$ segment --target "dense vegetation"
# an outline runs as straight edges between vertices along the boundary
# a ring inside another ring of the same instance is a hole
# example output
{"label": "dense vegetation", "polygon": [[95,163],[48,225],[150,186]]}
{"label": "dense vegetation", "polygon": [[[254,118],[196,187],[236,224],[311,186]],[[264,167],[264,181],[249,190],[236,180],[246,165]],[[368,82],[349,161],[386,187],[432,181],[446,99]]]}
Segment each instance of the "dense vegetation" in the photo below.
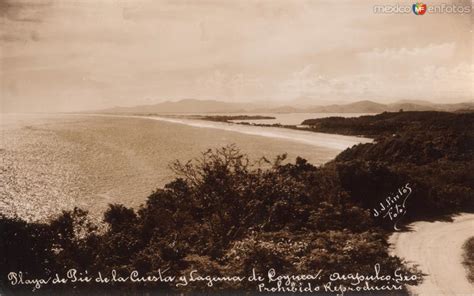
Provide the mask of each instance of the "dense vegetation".
{"label": "dense vegetation", "polygon": [[274,119],[276,118],[271,116],[253,115],[210,115],[206,116],[193,116],[193,119],[194,118],[211,121],[224,122],[229,122],[237,120],[259,120],[270,119]]}
{"label": "dense vegetation", "polygon": [[363,135],[373,137],[380,137],[409,132],[412,133],[425,132],[427,137],[432,137],[426,133],[439,133],[452,132],[456,131],[469,132],[468,127],[472,127],[474,123],[474,118],[473,113],[457,113],[430,111],[421,111],[405,112],[401,111],[399,112],[386,112],[375,115],[371,115],[356,117],[332,117],[313,119],[308,119],[302,122],[302,125],[308,125],[313,131],[352,135]]}
{"label": "dense vegetation", "polygon": [[474,212],[474,113],[422,112],[396,112],[356,118],[327,118],[304,121],[315,131],[370,136],[376,139],[375,143],[357,145],[340,153],[332,164],[338,167],[339,176],[343,186],[354,200],[358,200],[365,207],[369,208],[377,204],[381,197],[393,191],[403,183],[411,183],[414,187],[414,193],[409,202],[408,218],[413,219],[438,217],[442,214],[464,211]]}
{"label": "dense vegetation", "polygon": [[[119,205],[111,205],[103,217],[108,229],[102,233],[87,220],[87,213],[78,209],[68,212],[47,224],[28,224],[20,220],[2,219],[1,224],[3,239],[0,245],[1,254],[9,254],[1,258],[0,266],[4,285],[6,272],[20,269],[31,275],[43,275],[50,272],[66,272],[68,268],[86,269],[91,273],[115,269],[121,274],[128,274],[134,269],[143,274],[151,274],[160,268],[168,268],[179,273],[185,273],[192,269],[211,275],[250,274],[252,268],[263,275],[270,267],[285,273],[311,273],[321,268],[328,272],[354,272],[373,273],[374,263],[380,263],[386,273],[391,273],[403,265],[398,258],[388,256],[385,233],[376,226],[368,211],[356,205],[342,188],[331,169],[317,168],[298,157],[295,164],[283,164],[284,156],[278,158],[272,163],[262,160],[267,168],[253,164],[233,146],[207,152],[194,162],[182,163],[176,162],[173,167],[179,177],[150,196],[145,204],[138,211]],[[220,289],[243,289],[255,291],[255,286],[243,283],[231,286],[221,285],[214,287]],[[137,287],[169,289],[174,287],[161,284]],[[196,285],[187,289],[199,290],[207,287]],[[78,283],[72,287],[82,288]]]}
{"label": "dense vegetation", "polygon": [[194,119],[210,121],[221,122],[230,122],[238,120],[257,120],[272,119],[276,118],[271,116],[253,115],[173,115],[157,113],[135,113],[132,115],[139,116],[154,116],[174,118],[179,118]]}
{"label": "dense vegetation", "polygon": [[463,258],[464,258],[463,263],[466,268],[468,272],[468,278],[470,282],[474,283],[474,237],[470,237],[465,243],[463,246],[463,253],[464,251]]}
{"label": "dense vegetation", "polygon": [[[115,269],[119,274],[127,274],[136,269],[142,274],[154,274],[159,269],[169,269],[179,274],[195,269],[209,275],[249,274],[253,268],[262,273],[272,267],[283,273],[311,273],[320,268],[328,272],[358,272],[370,274],[376,261],[388,274],[399,268],[406,269],[400,259],[388,255],[387,236],[394,225],[371,215],[371,209],[388,195],[407,183],[413,185],[413,195],[409,200],[406,217],[413,219],[437,217],[441,214],[473,210],[474,182],[472,114],[431,113],[405,112],[360,118],[363,122],[386,120],[391,128],[379,129],[376,143],[357,145],[344,151],[333,161],[318,168],[297,157],[295,163],[286,163],[284,155],[271,162],[265,159],[253,164],[234,147],[206,151],[201,158],[185,163],[175,162],[172,167],[178,176],[175,180],[152,194],[140,209],[136,210],[113,204],[104,215],[106,231],[100,231],[88,219],[87,213],[79,209],[67,212],[46,224],[27,223],[18,219],[0,218],[0,229],[3,239],[0,243],[0,254],[8,254],[0,258],[0,272],[2,284],[7,288],[6,274],[10,271],[25,271],[31,276],[64,271],[70,268],[86,269],[91,273]],[[174,290],[174,286],[165,284],[117,285],[121,289],[149,289]],[[240,284],[216,284],[212,289],[242,289],[255,292],[255,286]],[[369,123],[359,124],[355,122],[352,133],[374,135],[357,129],[365,129]],[[211,289],[202,283],[179,290],[207,291]],[[92,287],[93,283],[68,285],[67,288]],[[345,131],[351,126],[337,123]],[[407,126],[400,127],[402,118]],[[314,130],[322,128],[315,123]]]}

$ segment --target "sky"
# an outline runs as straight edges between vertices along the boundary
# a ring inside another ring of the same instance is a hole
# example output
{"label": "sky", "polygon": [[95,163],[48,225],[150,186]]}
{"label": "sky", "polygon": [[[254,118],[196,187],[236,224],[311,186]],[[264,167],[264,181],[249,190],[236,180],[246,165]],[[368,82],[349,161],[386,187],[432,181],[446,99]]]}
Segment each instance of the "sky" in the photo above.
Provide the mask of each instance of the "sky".
{"label": "sky", "polygon": [[[126,0],[0,0],[0,79],[2,112],[32,112],[73,111],[148,104],[188,98],[209,99],[232,102],[256,102],[268,105],[301,102],[314,105],[369,100],[385,103],[408,99],[425,100],[438,103],[451,103],[473,100],[473,49],[472,14],[451,13],[418,15],[374,12],[374,5],[412,5],[414,1],[360,0],[349,1],[315,0]],[[458,1],[443,0],[429,2],[431,6],[442,3],[472,6],[471,0]]]}

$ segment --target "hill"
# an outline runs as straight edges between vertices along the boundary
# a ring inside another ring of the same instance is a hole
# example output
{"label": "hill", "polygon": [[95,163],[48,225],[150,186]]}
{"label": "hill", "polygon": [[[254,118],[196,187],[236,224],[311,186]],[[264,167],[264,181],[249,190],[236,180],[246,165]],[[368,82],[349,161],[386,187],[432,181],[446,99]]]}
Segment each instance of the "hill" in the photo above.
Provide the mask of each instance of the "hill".
{"label": "hill", "polygon": [[416,220],[437,217],[459,211],[472,212],[474,208],[474,173],[474,113],[458,113],[427,111],[423,112],[406,112],[384,113],[373,116],[364,116],[357,118],[346,118],[336,117],[306,120],[305,122],[311,131],[367,136],[375,138],[375,143],[357,145],[340,153],[330,165],[335,166],[343,186],[350,194],[353,199],[359,201],[365,208],[374,208],[383,196],[387,196],[402,184],[410,184],[413,189],[413,195],[410,199],[406,220]]}
{"label": "hill", "polygon": [[371,113],[394,112],[401,110],[408,111],[441,111],[474,110],[474,102],[468,102],[453,104],[438,104],[422,101],[412,101],[406,100],[390,104],[383,104],[367,100],[344,104],[336,104],[321,106],[310,106],[302,107],[296,104],[294,106],[288,105],[263,106],[256,103],[235,103],[212,100],[185,99],[178,101],[168,101],[161,103],[150,105],[144,105],[129,107],[117,107],[94,111],[94,113],[144,114],[156,113],[160,114],[173,113],[171,114],[182,113]]}
{"label": "hill", "polygon": [[[473,212],[474,181],[474,113],[429,112],[386,113],[349,119],[337,117],[310,120],[306,122],[315,131],[370,135],[377,138],[376,142],[356,145],[344,151],[333,161],[317,168],[299,157],[294,163],[286,163],[284,154],[273,161],[263,158],[262,163],[250,161],[234,145],[205,152],[195,160],[170,164],[177,177],[173,181],[153,192],[138,210],[114,204],[104,214],[105,230],[101,231],[91,223],[86,212],[75,209],[42,224],[0,217],[0,230],[4,238],[0,243],[0,271],[0,286],[9,286],[8,275],[12,270],[21,270],[31,278],[54,277],[54,272],[65,273],[70,268],[87,269],[90,275],[114,269],[121,278],[135,271],[149,277],[165,266],[170,274],[188,274],[194,269],[205,275],[219,276],[234,275],[265,274],[273,267],[277,274],[311,274],[322,268],[327,275],[335,272],[346,274],[356,271],[360,274],[372,274],[375,262],[383,266],[384,273],[393,275],[396,269],[403,274],[417,273],[398,258],[389,255],[387,236],[394,228],[392,219],[375,212],[384,201],[388,213],[400,206],[403,225],[410,220],[440,218],[444,215],[462,211]],[[159,291],[165,294],[192,292],[255,292],[254,284],[217,282],[211,286],[194,281],[180,290],[173,283],[157,282],[133,284],[116,282],[108,293],[139,295]],[[68,282],[63,288],[74,289],[78,293],[102,286],[96,282]],[[411,193],[406,205],[388,203],[405,187]],[[45,285],[43,295],[61,295],[61,285]],[[31,286],[10,286],[10,294],[30,294]],[[338,286],[355,287],[350,280],[339,279],[333,283]],[[408,295],[407,290],[397,291],[397,295]]]}
{"label": "hill", "polygon": [[228,113],[245,112],[249,107],[256,108],[257,106],[241,103],[231,103],[213,100],[184,99],[179,101],[168,101],[161,103],[150,105],[145,105],[130,107],[117,107],[96,111],[102,113]]}
{"label": "hill", "polygon": [[323,113],[378,113],[382,112],[387,111],[388,106],[383,104],[378,103],[371,101],[366,100],[364,101],[360,101],[352,103],[341,105],[333,105],[317,107],[309,108],[308,112]]}
{"label": "hill", "polygon": [[371,116],[363,116],[355,118],[333,117],[303,120],[302,125],[308,125],[312,131],[352,135],[362,135],[370,137],[393,136],[391,135],[412,132],[443,132],[447,130],[460,133],[469,131],[469,128],[474,130],[474,113],[457,113],[433,111],[416,111],[412,112],[386,112]]}

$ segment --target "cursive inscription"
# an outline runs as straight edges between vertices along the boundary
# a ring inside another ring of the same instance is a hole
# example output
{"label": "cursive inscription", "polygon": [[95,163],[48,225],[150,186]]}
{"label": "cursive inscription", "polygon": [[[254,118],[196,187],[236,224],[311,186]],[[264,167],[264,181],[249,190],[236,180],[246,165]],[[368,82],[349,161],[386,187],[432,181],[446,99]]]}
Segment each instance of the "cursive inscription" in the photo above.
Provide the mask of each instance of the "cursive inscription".
{"label": "cursive inscription", "polygon": [[385,219],[389,219],[389,220],[394,222],[394,230],[400,230],[398,224],[401,218],[406,214],[407,210],[406,203],[408,198],[413,191],[408,182],[407,184],[397,190],[397,192],[386,197],[384,201],[380,202],[378,206],[372,209],[372,213],[375,218],[380,216]]}

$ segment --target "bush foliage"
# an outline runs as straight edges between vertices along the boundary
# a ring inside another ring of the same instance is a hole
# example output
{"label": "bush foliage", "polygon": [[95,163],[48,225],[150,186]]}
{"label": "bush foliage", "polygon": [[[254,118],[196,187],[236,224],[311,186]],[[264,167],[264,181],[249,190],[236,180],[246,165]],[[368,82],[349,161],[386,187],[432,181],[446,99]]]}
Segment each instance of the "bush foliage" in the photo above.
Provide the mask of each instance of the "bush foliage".
{"label": "bush foliage", "polygon": [[[115,269],[119,274],[128,274],[135,269],[142,274],[153,274],[159,269],[169,269],[176,273],[186,273],[193,269],[212,275],[249,274],[254,267],[259,273],[275,267],[279,272],[307,274],[321,268],[328,272],[370,272],[377,262],[389,273],[398,268],[406,270],[400,258],[389,256],[387,238],[390,228],[385,222],[371,216],[370,211],[379,201],[408,182],[413,185],[414,191],[406,216],[413,220],[464,210],[472,210],[473,185],[472,132],[454,129],[460,124],[473,123],[462,115],[456,125],[456,116],[443,123],[433,120],[433,130],[444,128],[445,137],[441,137],[441,132],[426,133],[420,128],[412,128],[393,137],[393,130],[386,134],[380,133],[375,143],[355,146],[343,152],[333,161],[318,168],[298,157],[294,163],[286,163],[284,154],[271,162],[265,159],[254,164],[234,146],[207,151],[199,158],[185,163],[177,162],[171,165],[178,178],[148,196],[145,204],[136,210],[117,204],[111,205],[104,215],[105,230],[99,230],[88,218],[87,213],[79,209],[67,212],[47,223],[27,223],[18,219],[0,218],[0,228],[3,238],[0,242],[1,261],[0,270],[3,285],[7,287],[6,274],[10,271],[25,271],[31,276],[41,276],[70,269],[87,270],[91,273]],[[159,289],[172,292],[173,286],[161,283],[136,286],[118,285],[118,289]],[[246,283],[229,285],[221,282],[211,289],[234,289],[256,291]],[[195,291],[209,291],[209,287],[196,285],[186,287]],[[72,284],[64,288],[84,289],[82,284]],[[377,119],[387,117],[390,122],[389,115],[376,115]]]}

